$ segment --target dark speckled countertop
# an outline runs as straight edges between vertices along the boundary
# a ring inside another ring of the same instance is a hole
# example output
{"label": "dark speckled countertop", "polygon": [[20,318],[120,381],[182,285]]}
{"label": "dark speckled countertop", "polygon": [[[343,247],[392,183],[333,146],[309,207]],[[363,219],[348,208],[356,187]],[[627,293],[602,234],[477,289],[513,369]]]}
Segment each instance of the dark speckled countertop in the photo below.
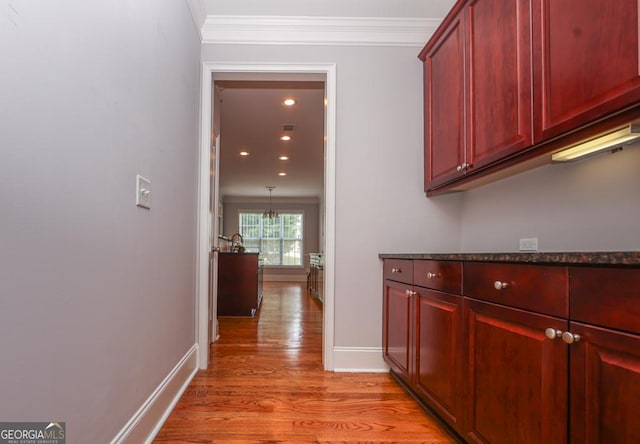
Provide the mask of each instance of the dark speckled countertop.
{"label": "dark speckled countertop", "polygon": [[379,258],[384,259],[416,259],[439,260],[462,261],[507,262],[530,263],[563,264],[606,265],[625,265],[640,266],[640,251],[631,251],[629,252],[562,252],[510,253],[463,253],[441,254],[418,254],[414,253],[402,254],[379,254]]}

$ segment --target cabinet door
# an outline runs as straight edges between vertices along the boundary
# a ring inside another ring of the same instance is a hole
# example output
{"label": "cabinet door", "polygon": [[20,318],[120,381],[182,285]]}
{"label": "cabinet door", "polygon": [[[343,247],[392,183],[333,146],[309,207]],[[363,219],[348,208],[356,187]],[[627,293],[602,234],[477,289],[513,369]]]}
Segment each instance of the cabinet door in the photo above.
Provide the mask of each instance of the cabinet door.
{"label": "cabinet door", "polygon": [[581,336],[580,341],[570,345],[571,401],[571,442],[576,444],[615,443],[640,443],[640,424],[637,419],[640,408],[640,336],[622,333],[578,323],[570,323],[570,331]]}
{"label": "cabinet door", "polygon": [[411,333],[414,329],[412,302],[413,300],[411,286],[393,281],[385,280],[384,285],[383,311],[384,315],[383,332],[383,344],[384,352],[383,357],[395,373],[409,385],[411,382],[411,376],[412,358],[410,353],[412,341]]}
{"label": "cabinet door", "polygon": [[417,288],[418,293],[416,339],[416,373],[415,390],[422,400],[432,408],[458,432],[463,432],[461,424],[463,399],[464,393],[462,387],[462,357],[463,353],[462,334],[462,314],[463,308],[462,297],[421,288]]}
{"label": "cabinet door", "polygon": [[568,347],[559,339],[550,339],[545,336],[545,329],[550,328],[566,331],[567,322],[557,318],[472,300],[465,300],[465,311],[468,342],[468,361],[467,380],[470,403],[467,426],[467,438],[472,442],[533,444],[546,443],[567,443],[567,421]]}
{"label": "cabinet door", "polygon": [[537,46],[534,55],[536,90],[540,96],[535,98],[537,116],[535,142],[547,139],[595,120],[632,104],[640,100],[640,74],[638,8],[638,0],[536,0],[533,35]]}
{"label": "cabinet door", "polygon": [[467,163],[471,170],[480,167],[530,146],[532,141],[532,105],[531,29],[530,0],[472,0],[465,11],[466,27],[468,37],[467,53],[468,69],[468,148]]}
{"label": "cabinet door", "polygon": [[425,151],[424,155],[425,191],[463,174],[456,169],[463,164],[465,158],[464,125],[464,89],[463,32],[460,17],[457,17],[424,57],[424,113],[425,117],[424,130]]}

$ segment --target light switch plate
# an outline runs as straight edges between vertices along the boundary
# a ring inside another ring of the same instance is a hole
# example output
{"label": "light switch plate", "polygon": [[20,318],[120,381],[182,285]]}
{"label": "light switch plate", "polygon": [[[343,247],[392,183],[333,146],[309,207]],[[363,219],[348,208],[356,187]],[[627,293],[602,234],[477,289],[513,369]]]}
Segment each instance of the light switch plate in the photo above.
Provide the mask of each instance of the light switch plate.
{"label": "light switch plate", "polygon": [[143,208],[150,209],[151,190],[151,181],[140,175],[136,175],[136,205]]}

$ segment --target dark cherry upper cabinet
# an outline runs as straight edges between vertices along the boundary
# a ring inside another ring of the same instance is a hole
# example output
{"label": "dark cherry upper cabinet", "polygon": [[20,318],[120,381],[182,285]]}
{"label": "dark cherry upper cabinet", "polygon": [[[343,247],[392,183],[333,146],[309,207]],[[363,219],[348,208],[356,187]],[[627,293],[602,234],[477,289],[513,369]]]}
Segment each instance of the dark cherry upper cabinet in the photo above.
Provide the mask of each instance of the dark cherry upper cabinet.
{"label": "dark cherry upper cabinet", "polygon": [[550,162],[552,153],[568,146],[620,127],[640,118],[640,7],[637,0],[458,0],[419,55],[424,65],[424,172],[425,190],[428,196],[467,189]]}
{"label": "dark cherry upper cabinet", "polygon": [[640,75],[638,9],[638,0],[536,0],[533,18],[533,38],[536,46],[534,50],[535,106],[535,143],[557,136],[635,104],[640,100]]}
{"label": "dark cherry upper cabinet", "polygon": [[429,43],[419,56],[424,61],[425,151],[425,192],[433,189],[531,145],[532,141],[531,92],[531,29],[530,0],[472,0],[464,4],[448,26]]}
{"label": "dark cherry upper cabinet", "polygon": [[467,138],[468,154],[466,162],[469,170],[477,169],[529,146],[532,142],[532,120],[531,105],[532,101],[531,30],[531,0],[471,0],[464,11],[465,29],[467,33],[466,48],[468,105],[467,114]]}
{"label": "dark cherry upper cabinet", "polygon": [[533,444],[546,443],[566,443],[567,435],[568,391],[568,347],[559,339],[550,339],[544,334],[547,328],[562,331],[566,330],[567,320],[473,300],[465,300],[465,311],[468,340],[467,381],[469,394],[470,392],[466,438],[468,442]]}
{"label": "dark cherry upper cabinet", "polygon": [[424,162],[425,182],[425,191],[437,185],[447,182],[461,174],[457,169],[464,161],[465,157],[464,99],[465,93],[463,42],[463,27],[459,16],[447,28],[442,35],[421,57],[424,62],[424,111],[425,119],[424,130],[425,152]]}

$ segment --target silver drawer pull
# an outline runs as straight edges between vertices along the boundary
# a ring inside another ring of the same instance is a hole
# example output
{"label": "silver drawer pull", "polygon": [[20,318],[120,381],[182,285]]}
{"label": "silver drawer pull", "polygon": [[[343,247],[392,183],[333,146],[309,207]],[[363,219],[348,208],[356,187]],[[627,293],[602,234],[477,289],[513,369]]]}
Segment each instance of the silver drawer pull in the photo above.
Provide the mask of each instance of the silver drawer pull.
{"label": "silver drawer pull", "polygon": [[406,291],[405,289],[405,294],[408,296],[416,295],[418,293],[414,291],[412,291],[407,289]]}
{"label": "silver drawer pull", "polygon": [[431,279],[439,277],[439,273],[435,273],[429,272],[427,274],[427,278]]}
{"label": "silver drawer pull", "polygon": [[510,284],[506,282],[496,281],[494,283],[494,288],[497,290],[502,290],[508,287]]}
{"label": "silver drawer pull", "polygon": [[561,337],[563,334],[564,333],[560,330],[558,330],[551,328],[547,328],[545,331],[545,336],[550,339],[555,339]]}
{"label": "silver drawer pull", "polygon": [[579,334],[574,334],[569,332],[566,332],[562,333],[562,339],[565,343],[570,344],[580,341],[581,337]]}
{"label": "silver drawer pull", "polygon": [[401,269],[399,268],[392,268],[391,271],[393,273],[401,273]]}

